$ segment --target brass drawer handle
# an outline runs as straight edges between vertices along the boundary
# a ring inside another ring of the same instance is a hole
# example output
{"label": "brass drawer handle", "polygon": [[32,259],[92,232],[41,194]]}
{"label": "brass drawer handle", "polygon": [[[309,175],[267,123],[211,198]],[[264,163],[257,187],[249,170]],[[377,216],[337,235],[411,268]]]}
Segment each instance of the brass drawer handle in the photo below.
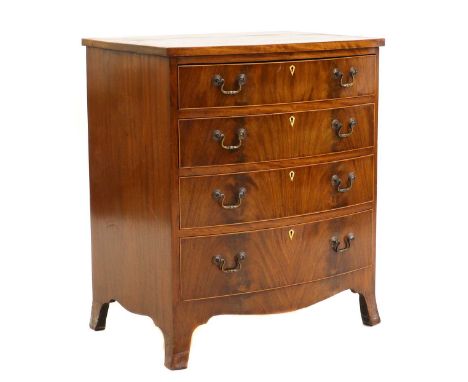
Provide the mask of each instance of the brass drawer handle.
{"label": "brass drawer handle", "polygon": [[351,171],[348,175],[348,186],[346,187],[341,187],[341,185],[342,181],[338,175],[333,175],[331,179],[332,183],[332,184],[335,188],[337,192],[343,193],[349,191],[352,187],[356,178],[356,175],[352,172]]}
{"label": "brass drawer handle", "polygon": [[356,120],[352,118],[350,118],[348,125],[348,132],[345,133],[341,132],[343,125],[339,120],[335,119],[332,122],[332,127],[335,131],[336,135],[340,138],[345,138],[350,136],[353,134],[354,128],[357,124]]}
{"label": "brass drawer handle", "polygon": [[234,209],[240,207],[243,199],[245,198],[246,193],[246,189],[245,187],[241,187],[238,191],[237,199],[238,199],[236,204],[230,205],[225,205],[224,202],[225,198],[225,194],[223,193],[218,189],[213,191],[213,196],[215,200],[219,201],[220,206],[225,209]]}
{"label": "brass drawer handle", "polygon": [[242,88],[242,86],[246,84],[246,76],[245,74],[241,74],[237,77],[238,89],[234,90],[226,90],[224,89],[225,81],[223,77],[219,74],[217,74],[213,76],[212,80],[212,84],[216,87],[220,87],[221,92],[226,95],[235,95],[241,92]]}
{"label": "brass drawer handle", "polygon": [[240,271],[242,266],[242,262],[246,260],[247,254],[243,251],[242,251],[235,255],[235,266],[231,268],[226,268],[226,262],[224,258],[222,256],[218,255],[213,257],[212,260],[213,264],[215,264],[218,268],[220,270],[225,273],[232,273]]}
{"label": "brass drawer handle", "polygon": [[333,236],[330,240],[330,244],[332,249],[337,253],[341,253],[345,252],[349,250],[351,246],[351,242],[355,239],[354,233],[350,233],[344,237],[344,247],[340,248],[340,246],[341,242],[338,240],[337,236]]}
{"label": "brass drawer handle", "polygon": [[215,130],[213,133],[213,139],[219,142],[220,142],[221,147],[226,150],[232,151],[240,148],[242,145],[243,140],[246,138],[247,132],[245,128],[239,128],[237,132],[238,144],[234,145],[224,145],[225,137],[224,133],[220,130]]}
{"label": "brass drawer handle", "polygon": [[334,69],[333,73],[335,78],[340,80],[340,86],[344,88],[349,88],[353,86],[355,77],[358,73],[357,69],[353,67],[351,67],[349,71],[349,76],[351,77],[351,81],[346,83],[343,82],[343,80],[344,74],[337,68]]}

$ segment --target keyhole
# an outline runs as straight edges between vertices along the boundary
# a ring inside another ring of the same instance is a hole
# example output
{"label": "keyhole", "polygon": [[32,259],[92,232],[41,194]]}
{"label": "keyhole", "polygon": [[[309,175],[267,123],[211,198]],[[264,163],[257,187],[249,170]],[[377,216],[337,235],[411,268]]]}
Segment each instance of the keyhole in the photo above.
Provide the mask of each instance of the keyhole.
{"label": "keyhole", "polygon": [[295,172],[294,171],[290,171],[289,174],[290,180],[293,181],[295,176]]}
{"label": "keyhole", "polygon": [[291,75],[294,76],[295,68],[294,64],[293,66],[292,64],[289,68]]}
{"label": "keyhole", "polygon": [[290,229],[288,233],[290,240],[292,240],[295,233],[296,232],[292,229]]}
{"label": "keyhole", "polygon": [[290,116],[289,119],[289,120],[291,127],[293,127],[295,122],[295,118],[294,116]]}

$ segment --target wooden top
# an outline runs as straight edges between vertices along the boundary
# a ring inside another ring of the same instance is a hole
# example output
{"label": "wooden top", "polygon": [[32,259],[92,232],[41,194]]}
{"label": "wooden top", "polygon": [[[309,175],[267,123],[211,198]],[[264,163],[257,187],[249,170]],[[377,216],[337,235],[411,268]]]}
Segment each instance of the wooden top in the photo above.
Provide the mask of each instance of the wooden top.
{"label": "wooden top", "polygon": [[381,38],[370,38],[296,32],[271,32],[265,33],[221,34],[142,37],[118,38],[108,38],[96,39],[86,38],[82,40],[82,45],[107,49],[166,56],[195,56],[206,55],[239,54],[274,53],[346,49],[379,47],[384,45],[385,40]]}

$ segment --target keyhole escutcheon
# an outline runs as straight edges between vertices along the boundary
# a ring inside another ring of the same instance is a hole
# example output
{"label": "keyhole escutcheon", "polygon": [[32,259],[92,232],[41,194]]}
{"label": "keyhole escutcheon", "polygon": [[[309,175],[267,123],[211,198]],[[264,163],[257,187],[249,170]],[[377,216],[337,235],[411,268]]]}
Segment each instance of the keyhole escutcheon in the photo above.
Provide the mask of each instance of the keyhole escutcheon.
{"label": "keyhole escutcheon", "polygon": [[292,76],[294,76],[295,70],[295,65],[291,65],[289,68],[291,75]]}
{"label": "keyhole escutcheon", "polygon": [[290,116],[289,119],[289,120],[291,127],[293,127],[295,122],[295,118],[294,116]]}

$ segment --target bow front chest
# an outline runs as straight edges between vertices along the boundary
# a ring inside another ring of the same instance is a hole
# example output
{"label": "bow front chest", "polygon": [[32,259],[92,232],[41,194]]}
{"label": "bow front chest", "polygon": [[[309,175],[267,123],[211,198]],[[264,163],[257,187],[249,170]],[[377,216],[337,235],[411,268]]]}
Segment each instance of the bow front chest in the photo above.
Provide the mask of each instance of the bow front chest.
{"label": "bow front chest", "polygon": [[375,265],[376,175],[379,46],[384,45],[384,40],[301,33],[268,33],[262,34],[184,36],[124,39],[83,39],[87,48],[87,70],[93,283],[93,300],[90,326],[96,330],[104,329],[109,303],[116,300],[129,311],[149,316],[163,332],[165,341],[165,365],[172,370],[187,367],[192,331],[212,316],[222,314],[257,314],[292,311],[312,304],[348,289],[358,293],[363,324],[372,325],[380,322],[375,299]]}

